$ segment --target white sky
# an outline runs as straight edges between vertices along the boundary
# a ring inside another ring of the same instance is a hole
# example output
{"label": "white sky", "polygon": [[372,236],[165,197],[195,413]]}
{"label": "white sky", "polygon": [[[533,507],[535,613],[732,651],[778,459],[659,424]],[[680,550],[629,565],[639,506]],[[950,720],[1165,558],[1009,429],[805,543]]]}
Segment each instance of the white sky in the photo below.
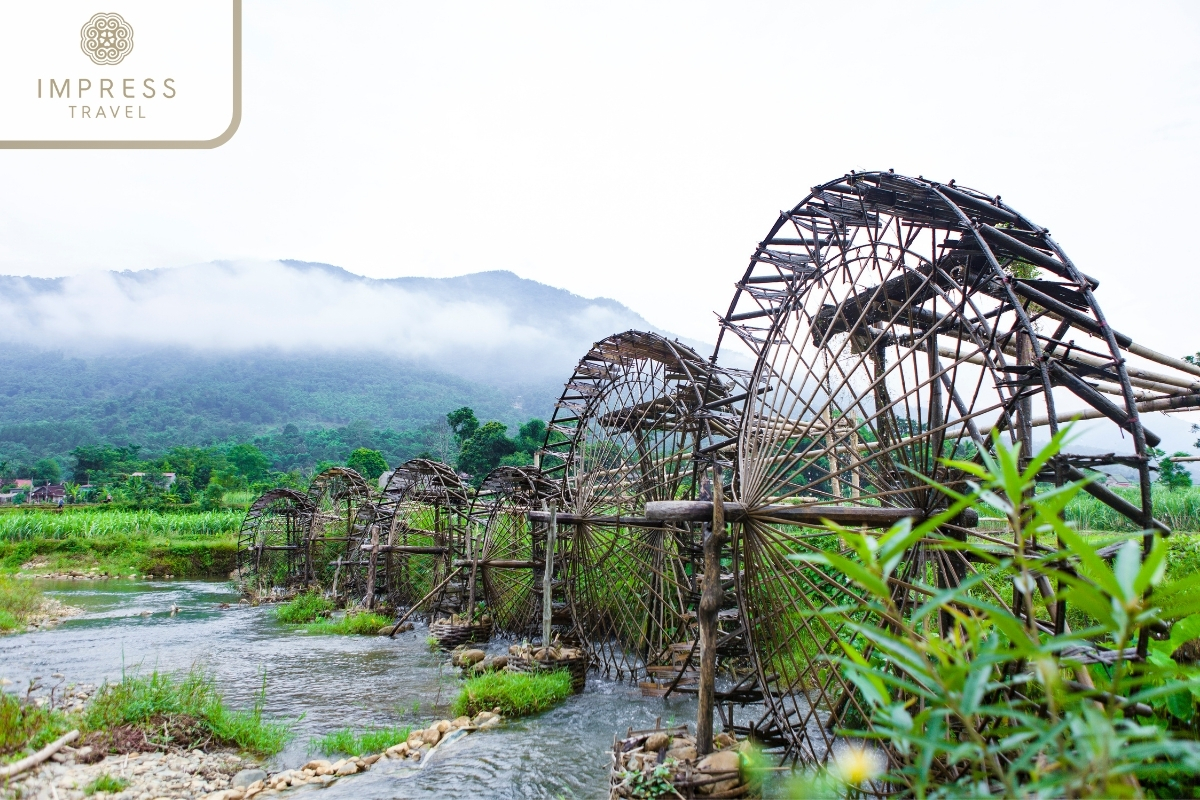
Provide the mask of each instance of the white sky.
{"label": "white sky", "polygon": [[450,3],[245,1],[244,121],[232,142],[214,151],[0,151],[0,273],[54,276],[100,269],[145,269],[214,260],[291,258],[332,263],[369,276],[446,276],[500,268],[585,295],[615,297],[663,328],[712,342],[714,309],[723,309],[752,249],[781,209],[799,201],[811,186],[855,169],[892,168],[994,192],[1050,230],[1080,267],[1102,281],[1098,296],[1115,327],[1173,355],[1200,349],[1193,313],[1197,298],[1195,227],[1200,209],[1200,3],[903,2],[877,3]]}

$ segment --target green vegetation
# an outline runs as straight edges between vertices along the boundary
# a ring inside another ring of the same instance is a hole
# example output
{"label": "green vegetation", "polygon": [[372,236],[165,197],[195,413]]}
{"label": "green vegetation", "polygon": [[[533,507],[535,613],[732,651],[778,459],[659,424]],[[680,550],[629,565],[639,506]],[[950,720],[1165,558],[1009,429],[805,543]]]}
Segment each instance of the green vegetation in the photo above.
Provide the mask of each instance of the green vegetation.
{"label": "green vegetation", "polygon": [[[1200,532],[1200,488],[1195,487],[1171,489],[1156,484],[1151,492],[1155,517],[1176,531]],[[1066,519],[1081,531],[1105,531],[1132,532],[1138,530],[1137,526],[1093,497],[1081,492],[1073,497],[1065,509]],[[1136,506],[1140,506],[1140,494],[1136,488],[1115,487],[1112,491],[1130,501]],[[994,516],[996,511],[980,508],[980,516]]]}
{"label": "green vegetation", "polygon": [[0,762],[18,760],[29,752],[35,751],[72,729],[69,719],[62,712],[46,710],[31,704],[27,705],[20,702],[11,694],[0,691]]}
{"label": "green vegetation", "polygon": [[393,622],[391,618],[372,612],[348,612],[342,617],[335,619],[320,619],[305,627],[305,632],[315,634],[346,635],[376,635],[380,628]]}
{"label": "green vegetation", "polygon": [[[141,453],[166,454],[174,448],[198,448],[219,456],[233,443],[252,443],[268,458],[272,472],[312,471],[320,464],[344,464],[352,451],[361,447],[379,451],[389,464],[399,464],[423,451],[442,453],[449,438],[442,418],[450,410],[466,405],[512,425],[521,421],[512,408],[520,397],[537,412],[547,414],[561,387],[557,378],[527,385],[477,382],[372,355],[304,353],[215,356],[179,351],[83,358],[9,345],[0,356],[0,381],[6,389],[0,408],[0,457],[17,477],[33,477],[33,465],[50,458],[67,478],[79,484],[88,483],[73,474],[72,451],[80,446],[141,445]],[[208,483],[205,474],[228,472],[229,463],[196,464],[199,474],[181,457],[172,461],[173,470],[190,478],[193,492],[201,492]]]}
{"label": "green vegetation", "polygon": [[494,672],[467,679],[453,705],[453,714],[470,716],[499,707],[502,715],[510,717],[527,716],[545,711],[563,702],[572,695],[571,676],[566,670],[547,673]]}
{"label": "green vegetation", "polygon": [[291,600],[278,606],[275,610],[276,619],[281,622],[289,624],[304,624],[313,622],[324,614],[333,610],[335,604],[330,600],[317,593],[306,593],[297,596]]}
{"label": "green vegetation", "polygon": [[83,791],[86,796],[90,796],[98,792],[113,793],[121,792],[129,785],[129,781],[125,779],[114,777],[106,773],[101,775],[85,787]]}
{"label": "green vegetation", "polygon": [[478,486],[490,471],[499,466],[521,466],[533,463],[533,455],[544,443],[547,431],[546,423],[539,419],[532,419],[519,427],[517,439],[510,439],[507,435],[507,426],[501,422],[491,421],[481,425],[472,409],[467,406],[449,413],[446,418],[458,447],[457,467],[472,476],[474,485]]}
{"label": "green vegetation", "polygon": [[0,634],[23,628],[42,605],[42,593],[28,581],[15,579],[0,575]]}
{"label": "green vegetation", "polygon": [[263,720],[262,716],[266,689],[265,676],[262,689],[250,710],[232,710],[226,705],[211,676],[194,668],[186,674],[175,676],[154,671],[147,675],[126,675],[120,683],[103,685],[83,713],[83,725],[87,731],[109,731],[126,725],[142,731],[149,742],[163,746],[200,747],[210,742],[219,746],[231,746],[260,755],[269,756],[278,753],[292,736],[290,724]]}
{"label": "green vegetation", "polygon": [[368,481],[374,482],[388,469],[388,465],[382,454],[377,450],[361,447],[356,449],[351,453],[346,462],[347,466],[357,472]]}
{"label": "green vegetation", "polygon": [[311,748],[328,755],[339,754],[349,756],[360,756],[383,752],[394,745],[406,741],[412,729],[411,726],[374,728],[359,731],[349,728],[342,728],[320,737],[314,737],[311,742]]}
{"label": "green vegetation", "polygon": [[145,511],[126,511],[85,506],[73,508],[64,508],[60,513],[39,509],[14,509],[0,514],[0,542],[45,539],[131,537],[215,537],[236,535],[245,513],[240,511],[211,511],[198,513]]}
{"label": "green vegetation", "polygon": [[[907,520],[881,536],[840,530],[845,550],[795,556],[796,560],[837,570],[853,580],[866,613],[848,618],[846,607],[810,611],[843,629],[842,654],[829,658],[856,690],[854,701],[870,719],[846,719],[848,747],[828,770],[806,774],[792,790],[802,796],[859,797],[870,781],[899,784],[917,797],[1098,797],[1195,796],[1200,786],[1200,742],[1196,741],[1197,700],[1200,696],[1200,667],[1175,660],[1179,646],[1200,636],[1200,572],[1167,580],[1168,546],[1159,536],[1145,555],[1140,536],[1130,537],[1109,563],[1098,554],[1098,546],[1062,520],[1061,510],[1083,490],[1079,483],[1037,492],[1035,476],[1056,453],[1068,431],[1064,430],[1022,470],[1018,451],[997,439],[995,458],[984,454],[984,465],[953,461],[950,466],[973,475],[982,487],[969,496],[951,495],[954,505],[943,514],[914,528]],[[956,588],[920,587],[929,600],[917,608],[900,609],[891,579],[910,549],[967,506],[982,506],[982,496],[1004,513],[1016,538],[1012,556],[967,541],[955,545],[1006,578],[1013,600],[998,602],[975,590],[988,576],[970,573]],[[1084,631],[1055,635],[1044,606],[1035,604],[1034,572],[1044,575],[1090,623]],[[1150,640],[1147,662],[1131,661],[1124,655],[1145,630],[1171,630],[1168,641]],[[1085,665],[1062,653],[1082,644],[1113,653],[1111,666]],[[1040,542],[1062,540],[1064,552],[1047,556],[1024,548],[1035,531]],[[870,746],[875,741],[887,743],[901,757],[892,760]],[[1014,613],[1014,605],[1038,617],[1044,628]]]}
{"label": "green vegetation", "polygon": [[175,538],[144,536],[111,535],[104,537],[89,538],[70,536],[64,539],[28,539],[20,541],[0,541],[0,572],[15,573],[28,563],[33,571],[48,572],[88,571],[94,568],[98,573],[114,576],[131,575],[171,575],[177,577],[201,577],[224,578],[236,567],[237,545],[236,537]]}

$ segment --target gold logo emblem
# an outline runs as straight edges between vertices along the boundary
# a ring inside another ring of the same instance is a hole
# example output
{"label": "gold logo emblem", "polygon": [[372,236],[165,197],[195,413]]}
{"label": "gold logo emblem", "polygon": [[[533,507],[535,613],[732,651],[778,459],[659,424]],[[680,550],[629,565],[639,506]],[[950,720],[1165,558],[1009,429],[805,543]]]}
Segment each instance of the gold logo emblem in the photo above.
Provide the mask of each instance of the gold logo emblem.
{"label": "gold logo emblem", "polygon": [[97,65],[117,65],[133,50],[133,29],[118,13],[97,13],[81,28],[81,49]]}

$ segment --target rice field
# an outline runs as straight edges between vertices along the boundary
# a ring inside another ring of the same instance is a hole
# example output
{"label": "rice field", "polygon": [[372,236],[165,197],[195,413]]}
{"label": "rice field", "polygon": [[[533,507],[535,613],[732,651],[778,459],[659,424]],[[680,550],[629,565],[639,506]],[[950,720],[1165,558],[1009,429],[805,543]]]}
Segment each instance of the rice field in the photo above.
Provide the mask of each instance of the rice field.
{"label": "rice field", "polygon": [[13,542],[37,539],[61,539],[72,538],[97,539],[118,536],[151,537],[179,537],[198,538],[236,535],[244,516],[244,511],[179,512],[67,509],[61,512],[33,511],[0,514],[0,542]]}

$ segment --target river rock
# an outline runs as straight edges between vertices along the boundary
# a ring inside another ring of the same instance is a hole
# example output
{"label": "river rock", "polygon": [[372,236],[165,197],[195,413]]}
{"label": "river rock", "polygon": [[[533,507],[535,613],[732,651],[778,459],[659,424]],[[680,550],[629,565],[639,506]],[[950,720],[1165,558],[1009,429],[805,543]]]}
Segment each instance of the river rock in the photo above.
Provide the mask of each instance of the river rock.
{"label": "river rock", "polygon": [[503,656],[497,656],[492,659],[492,666],[494,670],[501,671],[507,668],[509,661],[509,657],[501,655]]}
{"label": "river rock", "polygon": [[699,771],[709,773],[734,773],[733,777],[700,787],[699,792],[703,794],[723,793],[737,787],[740,783],[740,756],[735,750],[725,750],[712,753],[701,760],[696,767]]}
{"label": "river rock", "polygon": [[235,788],[247,788],[257,781],[263,781],[267,778],[267,774],[264,770],[258,769],[244,769],[235,774],[232,779],[230,785]]}
{"label": "river rock", "polygon": [[723,732],[715,735],[713,742],[718,749],[723,749],[728,748],[736,744],[736,738],[727,733]]}
{"label": "river rock", "polygon": [[431,727],[422,732],[422,741],[427,744],[432,745],[436,744],[441,739],[441,732],[435,727]]}
{"label": "river rock", "polygon": [[441,720],[433,726],[440,732],[438,733],[444,734],[453,728],[453,724],[448,720]]}
{"label": "river rock", "polygon": [[678,761],[687,761],[694,760],[697,756],[697,751],[695,746],[689,742],[678,743],[672,748],[667,751],[666,758],[672,758]]}
{"label": "river rock", "polygon": [[463,652],[459,657],[459,663],[464,666],[470,666],[484,660],[486,654],[483,650],[477,649],[471,649]]}
{"label": "river rock", "polygon": [[417,749],[423,744],[423,730],[415,730],[410,732],[406,743],[407,743],[410,749]]}
{"label": "river rock", "polygon": [[482,722],[478,726],[481,730],[497,726],[501,723],[502,719],[499,715],[494,715]]}
{"label": "river rock", "polygon": [[393,629],[393,625],[383,625],[377,632],[377,635],[384,636],[390,636]]}
{"label": "river rock", "polygon": [[656,732],[649,735],[645,742],[644,747],[645,751],[658,751],[668,747],[671,737],[667,734],[663,732]]}
{"label": "river rock", "polygon": [[484,722],[498,715],[494,713],[486,711],[481,711],[473,718],[472,722],[475,726],[479,726]]}
{"label": "river rock", "polygon": [[300,769],[305,770],[312,770],[316,774],[321,774],[320,770],[332,767],[330,761],[322,759],[316,759],[308,762]]}
{"label": "river rock", "polygon": [[366,766],[370,766],[376,763],[384,754],[373,754],[366,756],[362,757],[361,763]]}
{"label": "river rock", "polygon": [[459,716],[451,722],[453,728],[457,729],[471,726],[471,721],[470,717],[464,716]]}
{"label": "river rock", "polygon": [[359,770],[358,766],[353,762],[347,762],[337,769],[334,774],[340,776],[352,775],[358,772]]}
{"label": "river rock", "polygon": [[407,742],[394,745],[386,750],[386,754],[390,757],[401,757],[406,756],[409,751],[409,746]]}

